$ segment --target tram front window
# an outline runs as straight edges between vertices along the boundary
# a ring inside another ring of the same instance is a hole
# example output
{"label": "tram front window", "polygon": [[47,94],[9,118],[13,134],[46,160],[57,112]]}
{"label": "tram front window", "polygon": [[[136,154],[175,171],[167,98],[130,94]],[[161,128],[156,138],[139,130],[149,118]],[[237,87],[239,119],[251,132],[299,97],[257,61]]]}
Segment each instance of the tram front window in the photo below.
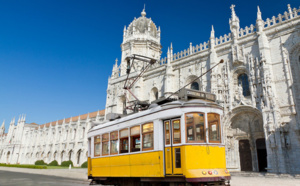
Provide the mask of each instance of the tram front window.
{"label": "tram front window", "polygon": [[100,152],[101,138],[100,137],[102,136],[99,135],[97,136],[95,136],[94,141],[94,156],[100,156]]}
{"label": "tram front window", "polygon": [[140,150],[140,126],[137,126],[133,127],[130,129],[131,143],[131,152],[141,151]]}
{"label": "tram front window", "polygon": [[147,123],[149,124],[145,124],[142,126],[143,140],[143,150],[149,150],[153,149],[153,123]]}
{"label": "tram front window", "polygon": [[128,137],[128,129],[124,129],[120,131],[120,153],[128,153],[128,140],[129,142]]}
{"label": "tram front window", "polygon": [[102,155],[108,155],[109,153],[109,134],[107,133],[105,134],[103,134],[102,137]]}
{"label": "tram front window", "polygon": [[190,143],[205,142],[205,127],[204,122],[205,124],[204,117],[204,113],[187,113],[186,115],[185,113],[186,126],[187,142]]}
{"label": "tram front window", "polygon": [[110,154],[117,154],[118,152],[118,131],[114,131],[116,132],[112,132],[110,135],[111,144],[110,145],[111,149],[110,150]]}
{"label": "tram front window", "polygon": [[219,143],[221,142],[220,135],[220,118],[219,114],[212,113],[208,113],[210,114],[207,114],[208,119],[209,135],[209,141],[213,143]]}

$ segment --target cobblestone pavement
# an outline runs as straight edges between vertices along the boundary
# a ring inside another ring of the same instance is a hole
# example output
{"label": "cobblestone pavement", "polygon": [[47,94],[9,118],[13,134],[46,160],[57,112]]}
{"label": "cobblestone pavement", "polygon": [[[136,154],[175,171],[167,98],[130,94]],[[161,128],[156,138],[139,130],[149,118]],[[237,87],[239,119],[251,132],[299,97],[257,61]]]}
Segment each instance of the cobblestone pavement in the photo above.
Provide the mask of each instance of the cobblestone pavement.
{"label": "cobblestone pavement", "polygon": [[0,171],[18,172],[21,173],[37,174],[41,175],[54,176],[73,179],[83,180],[87,181],[87,169],[80,168],[68,169],[69,168],[63,169],[35,169],[23,168],[5,167],[0,167]]}
{"label": "cobblestone pavement", "polygon": [[[0,186],[33,186],[33,185],[37,186],[41,185],[46,186],[87,186],[90,184],[87,180],[87,169],[46,169],[42,170],[36,169],[14,168],[10,167],[0,167]],[[232,173],[231,186],[300,186],[300,175],[278,174],[263,173],[247,172],[240,172],[236,173]]]}
{"label": "cobblestone pavement", "polygon": [[231,182],[231,186],[300,186],[300,175],[280,174],[267,173],[249,172],[232,172],[231,175],[232,177]]}
{"label": "cobblestone pavement", "polygon": [[5,171],[0,170],[0,185],[3,186],[54,186],[88,186],[89,182],[83,180],[67,178],[59,177],[55,176],[41,175],[29,173]]}
{"label": "cobblestone pavement", "polygon": [[247,177],[237,176],[233,176],[231,180],[231,186],[300,186],[300,179],[290,178],[279,178],[261,177]]}

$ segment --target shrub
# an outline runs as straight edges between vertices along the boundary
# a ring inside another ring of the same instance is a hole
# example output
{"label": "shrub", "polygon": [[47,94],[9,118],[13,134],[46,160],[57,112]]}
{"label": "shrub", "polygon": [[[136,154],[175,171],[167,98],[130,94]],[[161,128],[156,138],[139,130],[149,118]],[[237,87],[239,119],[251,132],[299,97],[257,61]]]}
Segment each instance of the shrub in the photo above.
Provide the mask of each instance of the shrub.
{"label": "shrub", "polygon": [[87,168],[88,166],[88,164],[86,160],[81,166],[81,168]]}
{"label": "shrub", "polygon": [[70,163],[73,168],[73,163],[70,159],[69,161],[63,161],[61,164],[62,167],[69,167]]}
{"label": "shrub", "polygon": [[40,169],[47,169],[47,166],[43,165],[25,165],[11,164],[0,164],[0,166],[7,167],[12,167],[25,168]]}
{"label": "shrub", "polygon": [[42,160],[37,160],[35,163],[35,165],[48,165]]}
{"label": "shrub", "polygon": [[59,165],[57,161],[55,160],[54,160],[47,165],[49,166],[58,166]]}

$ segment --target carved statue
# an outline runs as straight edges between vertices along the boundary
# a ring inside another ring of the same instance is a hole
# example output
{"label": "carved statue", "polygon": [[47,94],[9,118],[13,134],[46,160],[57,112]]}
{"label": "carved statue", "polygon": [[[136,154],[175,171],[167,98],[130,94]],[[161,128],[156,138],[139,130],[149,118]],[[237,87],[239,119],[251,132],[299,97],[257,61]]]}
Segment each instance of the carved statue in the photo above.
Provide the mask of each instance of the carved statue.
{"label": "carved statue", "polygon": [[241,59],[239,60],[243,59],[243,57],[242,48],[238,49],[238,59]]}
{"label": "carved statue", "polygon": [[226,74],[224,78],[224,83],[225,87],[228,87],[228,76]]}
{"label": "carved statue", "polygon": [[253,93],[256,98],[256,96],[257,90],[256,85],[257,84],[253,84]]}
{"label": "carved statue", "polygon": [[275,136],[274,133],[272,133],[268,136],[269,140],[269,141],[271,148],[275,148],[276,146],[275,140]]}
{"label": "carved statue", "polygon": [[241,100],[244,98],[243,93],[243,91],[242,84],[239,84],[238,87],[238,92],[240,101]]}
{"label": "carved statue", "polygon": [[221,76],[219,74],[217,77],[217,83],[218,87],[220,87],[222,83],[221,80]]}
{"label": "carved statue", "polygon": [[265,104],[263,100],[261,103],[261,109],[264,109],[265,108]]}
{"label": "carved statue", "polygon": [[267,91],[268,96],[272,96],[272,90],[270,86],[269,88],[268,86]]}

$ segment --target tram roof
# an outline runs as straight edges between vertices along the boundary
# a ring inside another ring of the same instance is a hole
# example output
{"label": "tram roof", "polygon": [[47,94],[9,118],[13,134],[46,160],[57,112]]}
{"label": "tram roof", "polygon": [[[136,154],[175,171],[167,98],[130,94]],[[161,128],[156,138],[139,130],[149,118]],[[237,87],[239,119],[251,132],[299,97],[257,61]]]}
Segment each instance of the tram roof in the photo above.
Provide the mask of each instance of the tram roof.
{"label": "tram roof", "polygon": [[211,107],[221,109],[223,108],[220,105],[215,102],[210,101],[208,100],[196,99],[192,99],[190,100],[178,100],[166,103],[161,105],[155,104],[151,104],[149,108],[146,110],[122,116],[121,118],[110,121],[97,122],[93,121],[92,123],[97,126],[92,127],[90,130],[95,130],[112,125],[134,119],[135,118],[150,114],[154,112],[158,112],[167,109],[182,107],[188,107],[195,106],[199,107],[200,106],[207,107]]}

